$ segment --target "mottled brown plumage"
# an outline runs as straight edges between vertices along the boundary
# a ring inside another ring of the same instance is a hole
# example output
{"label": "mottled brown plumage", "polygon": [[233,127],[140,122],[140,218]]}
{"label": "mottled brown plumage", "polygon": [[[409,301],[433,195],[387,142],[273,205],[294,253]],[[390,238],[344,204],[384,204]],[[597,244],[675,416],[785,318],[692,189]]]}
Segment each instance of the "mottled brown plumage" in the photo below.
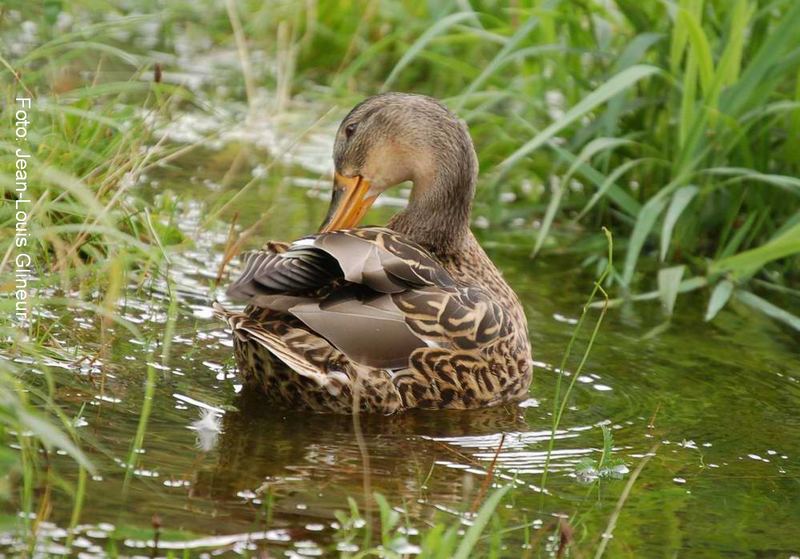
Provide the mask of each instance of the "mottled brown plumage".
{"label": "mottled brown plumage", "polygon": [[[242,313],[214,306],[233,331],[237,363],[244,379],[277,403],[319,411],[346,413],[356,410],[389,413],[411,408],[477,408],[525,398],[531,379],[530,352],[525,316],[517,298],[469,230],[469,216],[477,173],[477,160],[465,125],[436,100],[422,96],[392,93],[369,98],[352,110],[340,126],[333,154],[337,174],[331,208],[320,233],[289,244],[273,242],[247,257],[243,274],[228,289],[230,297],[249,303]],[[395,216],[386,227],[354,228],[372,201],[384,190],[408,179],[415,183],[407,208]]]}

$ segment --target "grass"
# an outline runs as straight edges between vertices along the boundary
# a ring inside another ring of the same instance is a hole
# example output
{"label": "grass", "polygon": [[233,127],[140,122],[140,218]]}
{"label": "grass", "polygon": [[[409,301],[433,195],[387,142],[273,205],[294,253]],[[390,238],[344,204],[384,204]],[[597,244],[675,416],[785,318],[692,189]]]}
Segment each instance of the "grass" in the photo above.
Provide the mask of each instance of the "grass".
{"label": "grass", "polygon": [[[470,10],[423,8],[408,2],[395,3],[390,10],[355,15],[324,1],[315,13],[285,12],[297,38],[295,92],[302,97],[306,82],[324,76],[337,96],[352,98],[386,89],[413,90],[445,98],[471,125],[485,174],[479,200],[488,209],[496,228],[522,217],[528,224],[546,215],[535,236],[536,252],[567,247],[577,227],[583,246],[597,246],[603,239],[594,232],[602,225],[614,230],[621,262],[608,277],[607,286],[626,296],[644,286],[658,284],[667,316],[675,309],[674,293],[703,288],[709,292],[707,319],[711,321],[732,297],[795,328],[798,324],[795,315],[775,312],[760,300],[775,295],[775,307],[800,295],[795,287],[800,263],[800,184],[798,170],[800,38],[793,31],[800,22],[800,6],[793,2],[684,0],[643,4],[624,0],[603,8],[599,2],[522,2],[504,10],[492,10],[477,1]],[[265,35],[253,27],[244,31],[257,44]],[[517,200],[511,205],[499,202],[508,195]],[[546,195],[553,176],[552,196]]]}
{"label": "grass", "polygon": [[[56,399],[56,387],[64,383],[42,361],[47,357],[71,363],[78,359],[107,359],[110,349],[109,326],[119,326],[139,338],[138,328],[118,316],[117,302],[124,287],[138,275],[161,266],[163,225],[154,226],[145,203],[129,191],[148,167],[170,156],[178,147],[163,147],[152,135],[146,117],[165,111],[174,100],[175,88],[138,80],[144,68],[136,69],[137,58],[108,44],[114,26],[101,22],[77,32],[58,35],[37,45],[20,58],[9,59],[6,50],[0,51],[0,62],[7,68],[24,68],[26,73],[3,89],[2,119],[5,124],[0,135],[0,177],[6,202],[0,211],[3,290],[11,293],[16,284],[13,274],[15,253],[26,253],[36,265],[28,308],[32,312],[24,322],[4,321],[0,329],[4,359],[0,361],[0,417],[3,443],[15,439],[20,451],[9,456],[3,451],[3,479],[7,483],[19,480],[19,493],[2,496],[16,505],[30,539],[28,552],[33,553],[38,523],[49,515],[51,493],[40,488],[60,487],[74,503],[70,526],[75,527],[80,519],[88,475],[96,471],[73,424]],[[53,337],[47,321],[36,318],[45,301],[50,306],[92,308],[101,318],[96,355],[76,356]],[[109,60],[132,67],[123,81],[85,84],[82,88],[59,91],[71,77],[52,71],[68,67],[77,72],[75,57],[97,69]],[[26,138],[16,142],[13,126],[19,106],[16,96],[31,96],[33,101]],[[54,462],[55,451],[65,452],[76,461],[77,481],[73,487],[62,478]],[[12,200],[23,197],[32,201],[26,210],[24,245],[14,244],[19,222]],[[23,190],[14,174],[17,148],[29,154]],[[14,315],[14,299],[3,298],[1,311],[10,318]],[[35,363],[35,373],[21,369]]]}
{"label": "grass", "polygon": [[[368,94],[391,89],[421,92],[442,98],[470,124],[483,170],[476,210],[494,229],[521,228],[532,244],[532,256],[549,252],[581,252],[587,267],[604,273],[594,288],[617,298],[595,304],[609,309],[629,301],[659,301],[668,320],[687,292],[705,290],[707,303],[702,316],[710,322],[730,304],[750,307],[797,331],[800,269],[800,39],[800,4],[786,0],[673,0],[661,2],[524,0],[498,10],[494,3],[342,2],[281,3],[250,0],[169,4],[141,0],[135,13],[101,0],[83,0],[73,3],[12,1],[0,8],[0,62],[4,77],[0,155],[0,177],[6,201],[15,198],[15,97],[23,93],[36,99],[35,116],[28,130],[30,208],[28,250],[41,267],[31,307],[81,305],[103,316],[94,358],[108,358],[115,326],[146,342],[137,327],[121,318],[116,305],[122,292],[151,274],[165,274],[170,252],[188,246],[174,223],[174,200],[145,201],[136,188],[152,169],[172,163],[208,139],[178,146],[153,125],[189,110],[212,111],[234,99],[248,104],[248,111],[285,110],[294,101],[344,108]],[[50,458],[60,449],[74,460],[79,480],[65,491],[74,499],[70,525],[79,524],[87,477],[94,468],[88,451],[55,396],[56,379],[45,366],[38,375],[20,374],[21,363],[0,359],[1,498],[15,502],[34,546],[36,525],[29,515],[46,510],[50,496],[36,489],[65,483]],[[491,519],[507,489],[491,491],[461,540],[459,524],[438,523],[420,536],[424,557],[467,556],[479,545],[494,546],[506,528]],[[208,85],[193,89],[157,78],[185,70],[176,52],[185,45],[202,50],[200,38],[236,52],[236,62],[221,79],[227,90],[218,94]],[[49,355],[67,361],[76,358],[51,335],[47,321],[33,317],[24,328],[0,325],[3,355],[37,361]],[[9,203],[0,208],[1,285],[9,286],[16,218]],[[401,547],[400,517],[377,496],[382,551]],[[132,468],[147,431],[151,401],[146,397],[127,467]],[[171,297],[161,363],[168,362],[178,303]],[[553,435],[557,430],[573,384],[554,398]],[[605,255],[603,227],[614,231],[615,245]],[[65,31],[59,28],[64,13],[81,22]],[[151,366],[145,384],[151,397],[157,379]],[[20,24],[32,20],[38,28],[31,38]],[[222,201],[207,219],[216,219],[228,205]],[[353,527],[357,509],[339,523]],[[0,308],[11,315],[11,299],[3,299]],[[8,451],[9,440],[19,446],[19,452]],[[277,94],[265,103],[265,91]]]}
{"label": "grass", "polygon": [[[608,230],[604,230],[608,244],[608,255],[606,267],[595,282],[587,302],[584,306],[566,348],[558,370],[558,374],[553,401],[553,421],[548,446],[547,455],[541,481],[541,491],[545,491],[551,457],[554,448],[556,435],[571,394],[577,380],[582,372],[604,319],[608,304],[608,297],[602,285],[613,266],[613,239],[611,234]],[[602,309],[593,328],[578,366],[571,373],[571,379],[562,397],[561,388],[562,380],[568,372],[566,368],[572,353],[572,349],[577,339],[589,311],[590,306],[599,292],[604,298]]]}
{"label": "grass", "polygon": [[[676,305],[672,293],[704,288],[708,293],[708,321],[735,299],[796,328],[797,316],[772,310],[800,296],[794,285],[800,269],[800,183],[796,153],[800,128],[800,40],[790,31],[800,24],[800,6],[783,0],[722,2],[687,0],[647,4],[623,1],[607,7],[588,0],[573,4],[555,1],[522,2],[499,12],[474,2],[470,11],[400,2],[378,12],[372,3],[319,2],[308,12],[302,4],[264,4],[246,1],[196,7],[181,4],[163,15],[167,32],[158,48],[173,49],[179,32],[191,37],[199,26],[208,26],[212,40],[235,49],[240,64],[231,77],[234,96],[245,98],[253,111],[258,86],[283,92],[282,97],[310,97],[346,105],[365,95],[388,89],[412,90],[442,97],[470,123],[484,170],[478,205],[496,228],[520,219],[534,225],[535,253],[571,246],[576,230],[585,248],[603,243],[595,232],[603,225],[614,231],[620,257],[605,286],[626,298],[648,286],[657,287],[668,316]],[[69,163],[77,171],[115,169],[95,182],[100,190],[113,188],[125,173],[138,173],[148,160],[135,167],[128,149],[141,147],[125,137],[149,137],[135,128],[112,137],[127,149],[98,152],[91,145],[124,116],[125,98],[189,96],[186,91],[137,79],[123,83],[99,83],[70,91],[56,109],[69,133],[64,140],[84,147],[83,156]],[[57,37],[14,61],[13,65],[39,68],[22,78],[34,84],[70,66],[80,52],[103,64],[127,65],[134,76],[146,75],[150,57],[111,38],[126,19]],[[95,205],[91,224],[130,234],[127,227],[108,221],[108,212]],[[254,66],[254,52],[279,60],[275,73]],[[150,16],[127,16],[132,29]],[[74,195],[88,202],[78,183]],[[105,5],[86,1],[86,10]],[[320,94],[315,83],[327,86]]]}

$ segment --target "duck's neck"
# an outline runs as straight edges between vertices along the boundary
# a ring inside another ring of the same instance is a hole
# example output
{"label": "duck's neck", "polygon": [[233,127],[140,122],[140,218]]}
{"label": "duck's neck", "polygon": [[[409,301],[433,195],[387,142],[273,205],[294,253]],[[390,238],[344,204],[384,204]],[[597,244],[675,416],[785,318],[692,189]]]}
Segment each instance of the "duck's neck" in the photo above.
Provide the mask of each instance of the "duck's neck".
{"label": "duck's neck", "polygon": [[470,238],[470,216],[478,169],[476,156],[470,141],[446,159],[438,161],[435,172],[430,174],[428,179],[419,179],[415,180],[407,208],[390,219],[388,227],[407,236],[433,253],[439,255],[454,254],[464,249],[465,242]]}

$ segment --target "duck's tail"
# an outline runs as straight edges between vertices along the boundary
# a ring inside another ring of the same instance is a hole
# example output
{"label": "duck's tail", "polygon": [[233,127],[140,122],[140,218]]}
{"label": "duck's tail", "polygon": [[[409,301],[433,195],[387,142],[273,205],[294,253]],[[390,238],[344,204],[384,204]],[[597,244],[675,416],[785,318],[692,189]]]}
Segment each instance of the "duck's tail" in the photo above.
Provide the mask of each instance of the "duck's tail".
{"label": "duck's tail", "polygon": [[305,354],[292,347],[287,341],[295,338],[299,335],[308,335],[308,332],[297,329],[292,329],[286,334],[282,335],[272,332],[243,312],[229,310],[214,300],[212,305],[215,315],[225,321],[232,332],[235,339],[241,343],[255,343],[268,351],[296,373],[307,378],[312,379],[322,386],[329,384],[328,374],[321,372],[308,358]]}

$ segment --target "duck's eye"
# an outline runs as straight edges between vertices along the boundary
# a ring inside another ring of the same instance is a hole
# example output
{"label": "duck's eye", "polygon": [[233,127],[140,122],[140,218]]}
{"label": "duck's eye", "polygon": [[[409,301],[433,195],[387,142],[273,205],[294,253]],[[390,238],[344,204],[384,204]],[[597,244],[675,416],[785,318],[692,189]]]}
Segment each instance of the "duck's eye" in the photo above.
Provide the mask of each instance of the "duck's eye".
{"label": "duck's eye", "polygon": [[346,138],[350,139],[355,132],[357,127],[357,123],[351,123],[346,126],[345,130]]}

